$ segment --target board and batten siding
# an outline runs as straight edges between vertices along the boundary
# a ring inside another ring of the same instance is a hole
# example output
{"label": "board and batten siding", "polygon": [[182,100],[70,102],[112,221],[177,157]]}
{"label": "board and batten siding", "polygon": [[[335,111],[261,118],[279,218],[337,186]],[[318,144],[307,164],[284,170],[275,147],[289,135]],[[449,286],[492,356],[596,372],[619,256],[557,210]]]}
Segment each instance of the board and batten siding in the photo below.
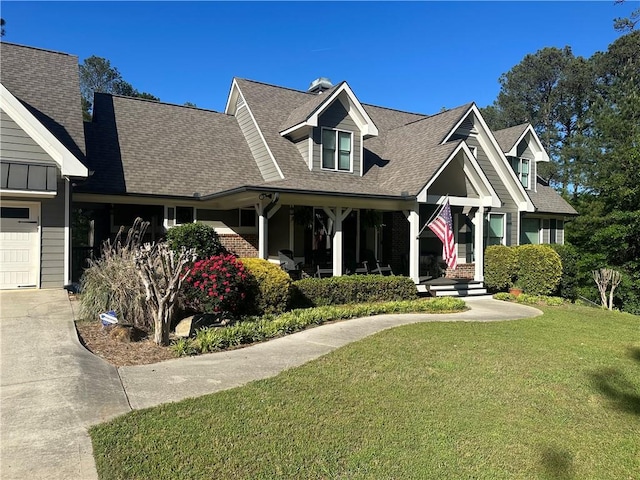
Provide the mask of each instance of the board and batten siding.
{"label": "board and batten siding", "polygon": [[273,181],[282,179],[278,169],[268,150],[267,146],[260,134],[258,128],[251,115],[241,95],[237,99],[235,116],[237,121],[264,180],[267,181]]}
{"label": "board and batten siding", "polygon": [[2,138],[0,144],[0,157],[5,161],[9,161],[21,163],[31,163],[56,165],[55,161],[13,120],[4,111],[0,110],[0,130]]}
{"label": "board and batten siding", "polygon": [[490,213],[506,213],[506,227],[507,245],[516,245],[519,243],[518,236],[518,217],[519,213],[518,206],[514,201],[483,148],[475,137],[471,136],[464,139],[471,147],[477,147],[477,160],[488,180],[496,192],[502,204],[501,208],[493,208]]}
{"label": "board and batten siding", "polygon": [[319,117],[318,122],[319,126],[313,129],[313,170],[317,171],[321,170],[321,160],[322,156],[321,135],[322,127],[345,131],[353,133],[352,138],[353,142],[352,147],[352,157],[353,161],[352,168],[352,172],[359,175],[361,171],[361,133],[357,125],[349,115],[347,110],[340,99],[336,99]]}

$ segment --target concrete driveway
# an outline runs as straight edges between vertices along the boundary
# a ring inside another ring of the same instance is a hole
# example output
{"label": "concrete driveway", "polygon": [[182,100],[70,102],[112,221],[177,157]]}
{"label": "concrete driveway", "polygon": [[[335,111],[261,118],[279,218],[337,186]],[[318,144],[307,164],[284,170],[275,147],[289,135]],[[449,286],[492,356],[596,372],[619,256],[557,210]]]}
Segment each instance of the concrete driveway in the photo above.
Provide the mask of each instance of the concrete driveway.
{"label": "concrete driveway", "polygon": [[97,478],[90,439],[87,432],[88,427],[131,411],[116,368],[90,353],[79,343],[75,329],[70,303],[65,290],[0,291],[0,476],[3,480],[64,479],[88,480]]}
{"label": "concrete driveway", "polygon": [[0,479],[97,480],[88,427],[136,409],[143,408],[233,388],[255,380],[274,376],[284,370],[300,365],[381,330],[409,323],[437,321],[497,321],[531,317],[543,313],[534,308],[496,301],[486,297],[466,299],[471,309],[465,312],[443,315],[383,315],[329,324],[242,349],[162,362],[158,364],[116,368],[85,350],[78,341],[70,302],[64,290],[0,291],[1,378],[0,389]]}

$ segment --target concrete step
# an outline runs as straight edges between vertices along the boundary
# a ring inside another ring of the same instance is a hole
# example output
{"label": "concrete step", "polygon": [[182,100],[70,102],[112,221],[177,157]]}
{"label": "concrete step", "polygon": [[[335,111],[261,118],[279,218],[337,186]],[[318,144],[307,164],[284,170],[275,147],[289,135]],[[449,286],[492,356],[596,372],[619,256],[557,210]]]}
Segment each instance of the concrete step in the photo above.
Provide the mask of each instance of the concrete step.
{"label": "concrete step", "polygon": [[461,283],[437,285],[421,284],[417,286],[418,292],[422,294],[428,294],[432,296],[447,296],[460,297],[471,296],[486,295],[487,291],[482,282],[470,282],[468,283]]}

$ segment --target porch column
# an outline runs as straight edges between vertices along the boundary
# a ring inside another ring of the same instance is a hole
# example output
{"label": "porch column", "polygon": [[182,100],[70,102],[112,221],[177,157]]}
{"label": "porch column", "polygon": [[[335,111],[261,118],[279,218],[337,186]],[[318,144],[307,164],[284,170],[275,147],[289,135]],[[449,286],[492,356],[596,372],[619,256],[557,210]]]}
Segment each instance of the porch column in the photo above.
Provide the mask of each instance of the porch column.
{"label": "porch column", "polygon": [[258,258],[267,259],[268,257],[268,219],[265,211],[264,204],[261,202],[255,206],[258,216]]}
{"label": "porch column", "polygon": [[475,264],[474,281],[483,281],[484,277],[483,272],[484,252],[483,250],[484,238],[484,207],[480,206],[475,213],[473,222],[475,226],[474,251],[474,260]]}
{"label": "porch column", "polygon": [[416,203],[412,210],[408,210],[404,212],[406,217],[409,222],[409,277],[414,281],[415,285],[420,283],[419,274],[419,264],[420,256],[419,235],[420,226],[419,211],[419,207]]}
{"label": "porch column", "polygon": [[342,276],[343,272],[343,246],[342,223],[352,210],[352,208],[343,209],[342,207],[335,207],[335,212],[329,208],[325,207],[323,209],[325,212],[333,222],[332,252],[333,270],[333,276]]}

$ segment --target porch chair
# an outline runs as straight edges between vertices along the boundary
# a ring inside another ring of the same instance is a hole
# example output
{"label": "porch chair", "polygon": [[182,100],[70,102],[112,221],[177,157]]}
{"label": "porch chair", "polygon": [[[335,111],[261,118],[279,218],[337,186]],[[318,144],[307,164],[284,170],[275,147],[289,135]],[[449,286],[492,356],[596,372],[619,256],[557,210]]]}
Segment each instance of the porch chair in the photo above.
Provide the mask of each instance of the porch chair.
{"label": "porch chair", "polygon": [[362,262],[362,266],[360,267],[356,267],[354,273],[357,275],[365,275],[369,274],[368,262],[366,260]]}
{"label": "porch chair", "polygon": [[371,271],[371,273],[376,274],[385,275],[389,275],[393,276],[394,274],[389,263],[387,266],[381,266],[379,261],[377,259],[376,262],[377,267]]}
{"label": "porch chair", "polygon": [[333,268],[331,267],[325,268],[321,268],[318,264],[317,269],[315,275],[316,278],[325,278],[332,277],[333,275]]}
{"label": "porch chair", "polygon": [[286,272],[294,279],[299,279],[301,276],[302,266],[302,262],[298,263],[294,260],[294,256],[293,251],[289,250],[279,250],[278,253],[280,263],[280,267]]}

